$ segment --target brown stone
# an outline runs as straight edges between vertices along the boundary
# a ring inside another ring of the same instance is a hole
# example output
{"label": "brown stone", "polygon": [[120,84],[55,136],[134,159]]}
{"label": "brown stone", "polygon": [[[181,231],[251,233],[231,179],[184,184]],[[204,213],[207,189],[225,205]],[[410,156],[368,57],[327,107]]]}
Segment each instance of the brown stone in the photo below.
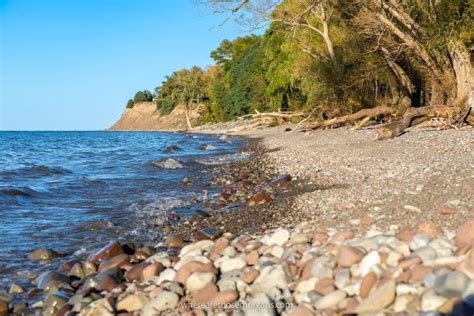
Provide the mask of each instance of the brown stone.
{"label": "brown stone", "polygon": [[421,263],[421,258],[417,256],[414,256],[414,257],[406,259],[399,261],[399,267],[403,269],[407,269],[413,266]]}
{"label": "brown stone", "polygon": [[101,290],[110,291],[120,286],[120,284],[109,274],[105,274],[102,278],[99,285]]}
{"label": "brown stone", "polygon": [[458,247],[455,252],[455,256],[461,256],[467,254],[471,250],[472,252],[471,247],[471,245],[466,245],[462,247]]}
{"label": "brown stone", "polygon": [[145,267],[142,271],[140,280],[143,281],[159,275],[164,269],[164,267],[161,263],[157,262],[155,263],[153,263]]}
{"label": "brown stone", "polygon": [[312,316],[316,315],[313,311],[304,306],[300,305],[295,308],[290,310],[288,314],[285,315],[289,316]]}
{"label": "brown stone", "polygon": [[228,205],[226,204],[228,203],[221,201],[214,203],[209,206],[211,209],[215,210],[219,209],[224,208]]}
{"label": "brown stone", "polygon": [[328,277],[324,277],[317,282],[314,289],[315,292],[322,295],[326,295],[331,293],[335,291],[334,282],[332,278]]}
{"label": "brown stone", "polygon": [[245,235],[238,239],[238,240],[235,246],[239,251],[244,251],[245,247],[248,245],[249,241],[253,239],[252,237],[248,235]]}
{"label": "brown stone", "polygon": [[405,270],[407,271],[403,271],[396,279],[396,282],[401,283],[407,283],[411,280],[412,274],[411,275],[411,270]]}
{"label": "brown stone", "polygon": [[474,279],[474,245],[471,249],[470,253],[465,260],[462,261],[459,266],[459,269],[472,279]]}
{"label": "brown stone", "polygon": [[346,240],[351,239],[354,237],[354,233],[351,231],[339,231],[332,236],[331,241]]}
{"label": "brown stone", "polygon": [[243,259],[247,262],[247,265],[254,265],[258,263],[259,259],[259,255],[257,251],[255,250],[252,251],[244,256],[243,255]]}
{"label": "brown stone", "polygon": [[190,302],[196,304],[201,304],[209,302],[209,301],[212,297],[218,293],[218,289],[216,285],[213,283],[209,283],[203,288],[202,289],[191,294],[189,297]]}
{"label": "brown stone", "polygon": [[473,240],[474,242],[474,218],[472,218],[460,226],[458,229],[455,240],[456,244],[457,247],[460,248],[466,245],[469,245]]}
{"label": "brown stone", "polygon": [[324,244],[329,238],[328,234],[324,232],[315,232],[312,236],[313,243],[314,242],[316,242],[320,244]]}
{"label": "brown stone", "polygon": [[425,221],[416,225],[415,230],[415,234],[421,234],[426,235],[431,238],[435,238],[444,232],[432,221]]}
{"label": "brown stone", "polygon": [[412,240],[413,236],[415,235],[412,229],[406,227],[401,229],[400,230],[397,236],[400,240],[407,242]]}
{"label": "brown stone", "polygon": [[58,270],[60,272],[66,273],[69,272],[74,265],[77,261],[66,261],[61,264]]}
{"label": "brown stone", "polygon": [[211,263],[209,263],[205,264],[197,261],[189,261],[180,268],[177,272],[175,279],[175,281],[184,285],[185,284],[187,279],[191,273],[196,272],[212,272],[216,274],[218,272],[217,271]]}
{"label": "brown stone", "polygon": [[102,261],[99,266],[98,271],[99,272],[101,272],[118,266],[121,264],[129,261],[129,256],[125,254],[121,254]]}
{"label": "brown stone", "polygon": [[339,247],[336,260],[338,265],[342,267],[350,267],[354,264],[360,262],[365,255],[365,252],[359,248],[348,246],[342,245],[344,246]]}
{"label": "brown stone", "polygon": [[204,240],[215,240],[221,236],[222,234],[220,230],[216,228],[212,227],[206,227],[196,232],[194,235],[195,240],[199,241]]}
{"label": "brown stone", "polygon": [[229,304],[236,301],[238,299],[239,295],[237,291],[233,290],[226,290],[214,294],[209,300],[210,301],[206,302],[212,305],[216,305]]}
{"label": "brown stone", "polygon": [[124,252],[120,244],[117,240],[115,240],[110,242],[105,246],[97,251],[91,254],[86,260],[96,265],[100,265],[101,261],[112,257],[120,254],[125,253]]}
{"label": "brown stone", "polygon": [[293,178],[289,175],[282,175],[272,180],[269,185],[278,187],[291,181],[292,179]]}
{"label": "brown stone", "polygon": [[377,276],[374,272],[370,272],[364,276],[361,283],[360,288],[360,297],[364,299],[368,297],[370,293],[370,292],[376,283],[377,281]]}
{"label": "brown stone", "polygon": [[305,280],[306,280],[312,277],[312,271],[311,273],[313,262],[314,264],[315,258],[312,258],[300,263],[300,266],[302,270],[300,281]]}
{"label": "brown stone", "polygon": [[415,265],[411,270],[411,280],[418,281],[422,281],[426,275],[432,272],[433,272],[433,267],[426,266],[422,265]]}
{"label": "brown stone", "polygon": [[7,316],[8,314],[8,309],[9,311],[8,304],[8,303],[3,301],[0,301],[0,316]]}
{"label": "brown stone", "polygon": [[386,252],[379,252],[379,256],[381,261],[381,264],[386,264],[387,262],[388,257],[388,253]]}
{"label": "brown stone", "polygon": [[131,260],[136,261],[143,261],[150,257],[149,256],[149,255],[144,252],[140,250],[137,250],[130,258]]}
{"label": "brown stone", "polygon": [[67,312],[71,311],[73,307],[73,306],[69,304],[64,304],[56,311],[55,316],[65,316]]}
{"label": "brown stone", "polygon": [[272,199],[270,195],[268,193],[264,192],[258,192],[252,196],[247,202],[248,207],[249,206],[252,206],[266,203],[271,201]]}
{"label": "brown stone", "polygon": [[128,271],[132,269],[135,265],[129,262],[125,262],[118,265],[118,269],[119,268],[123,270]]}
{"label": "brown stone", "polygon": [[360,220],[361,225],[367,226],[370,225],[374,224],[377,221],[371,216],[367,216],[369,215],[365,216]]}
{"label": "brown stone", "polygon": [[173,247],[182,248],[184,243],[182,236],[179,234],[175,235],[172,235],[167,237],[165,243],[166,246],[169,247]]}
{"label": "brown stone", "polygon": [[248,267],[249,268],[245,268],[242,275],[241,276],[241,280],[248,284],[250,284],[254,282],[256,278],[260,275],[260,272],[254,268]]}
{"label": "brown stone", "polygon": [[218,239],[217,239],[215,243],[213,250],[212,248],[212,253],[215,254],[221,255],[222,251],[230,245],[229,239],[222,237]]}
{"label": "brown stone", "polygon": [[141,280],[142,276],[143,270],[150,265],[150,263],[142,262],[142,263],[134,265],[134,267],[129,270],[125,275],[125,278],[130,282],[137,281]]}

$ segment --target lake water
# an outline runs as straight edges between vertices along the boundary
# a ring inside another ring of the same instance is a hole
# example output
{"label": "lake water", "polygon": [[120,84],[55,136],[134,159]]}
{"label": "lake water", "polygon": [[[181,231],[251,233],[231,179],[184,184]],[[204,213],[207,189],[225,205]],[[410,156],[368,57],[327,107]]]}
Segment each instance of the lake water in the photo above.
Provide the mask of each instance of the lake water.
{"label": "lake water", "polygon": [[[12,280],[26,278],[51,267],[30,261],[26,257],[33,249],[48,248],[70,254],[79,249],[85,250],[102,245],[111,238],[120,236],[142,241],[158,239],[160,232],[156,225],[162,222],[167,211],[171,210],[188,215],[199,205],[195,202],[214,192],[202,189],[212,176],[212,166],[244,157],[245,153],[237,152],[244,142],[240,139],[205,135],[157,132],[98,132],[0,132],[0,243],[2,247],[0,254],[0,284],[6,284]],[[151,162],[171,156],[182,163],[183,169],[165,169],[154,166]],[[184,185],[181,181],[186,175],[194,180],[193,185]],[[201,145],[213,145],[217,150],[203,150]],[[179,150],[170,152],[165,149],[170,145],[178,146]]]}

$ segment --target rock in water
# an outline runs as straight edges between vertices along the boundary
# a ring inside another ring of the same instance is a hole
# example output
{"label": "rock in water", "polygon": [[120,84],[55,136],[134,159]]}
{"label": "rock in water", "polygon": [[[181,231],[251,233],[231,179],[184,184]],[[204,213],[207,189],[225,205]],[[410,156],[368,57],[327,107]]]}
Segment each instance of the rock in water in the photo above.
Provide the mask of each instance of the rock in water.
{"label": "rock in water", "polygon": [[34,260],[50,260],[55,258],[58,257],[58,253],[55,252],[55,251],[47,249],[36,249],[29,255],[28,256],[29,259]]}
{"label": "rock in water", "polygon": [[470,280],[468,276],[462,272],[458,271],[454,271],[439,275],[436,279],[434,285],[433,289],[435,293],[444,297],[460,297],[465,289],[468,285]]}
{"label": "rock in water", "polygon": [[210,151],[217,150],[217,148],[211,145],[203,144],[204,145],[200,145],[198,148],[201,150],[203,150]]}
{"label": "rock in water", "polygon": [[96,265],[100,264],[102,260],[104,260],[120,254],[125,253],[124,252],[120,244],[117,240],[115,240],[110,242],[106,246],[95,252],[90,255],[86,260]]}
{"label": "rock in water", "polygon": [[172,152],[181,150],[181,148],[175,145],[171,145],[164,149],[165,152]]}
{"label": "rock in water", "polygon": [[52,271],[48,271],[50,272],[45,272],[38,277],[37,282],[37,287],[42,290],[47,291],[52,287],[54,286],[58,288],[65,287],[63,286],[68,286],[70,281],[69,277],[61,273],[56,272]]}
{"label": "rock in water", "polygon": [[383,284],[378,288],[365,300],[355,309],[355,312],[360,314],[367,313],[374,313],[380,311],[391,304],[395,300],[396,283],[392,278]]}
{"label": "rock in water", "polygon": [[183,166],[180,162],[175,159],[171,158],[163,158],[158,161],[154,161],[150,163],[153,165],[161,168],[168,169],[176,169],[183,168]]}

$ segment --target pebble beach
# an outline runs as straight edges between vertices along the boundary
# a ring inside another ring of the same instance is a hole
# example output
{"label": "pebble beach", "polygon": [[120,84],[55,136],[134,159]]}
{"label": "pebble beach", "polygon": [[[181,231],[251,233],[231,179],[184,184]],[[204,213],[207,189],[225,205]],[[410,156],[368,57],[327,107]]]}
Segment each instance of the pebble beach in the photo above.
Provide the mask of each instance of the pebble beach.
{"label": "pebble beach", "polygon": [[[474,135],[471,128],[436,131],[415,130],[390,141],[376,141],[372,130],[352,131],[343,129],[318,131],[308,135],[290,131],[292,127],[277,127],[238,133],[251,141],[248,150],[254,152],[249,159],[216,168],[213,182],[222,185],[221,193],[208,199],[205,209],[186,219],[171,213],[166,225],[156,228],[164,231],[163,239],[142,243],[120,239],[111,241],[102,248],[64,262],[57,271],[48,271],[40,275],[30,290],[14,284],[0,293],[0,316],[12,313],[58,315],[336,315],[348,314],[369,315],[472,315],[474,311],[474,154]],[[49,250],[43,249],[35,255],[47,260]]]}

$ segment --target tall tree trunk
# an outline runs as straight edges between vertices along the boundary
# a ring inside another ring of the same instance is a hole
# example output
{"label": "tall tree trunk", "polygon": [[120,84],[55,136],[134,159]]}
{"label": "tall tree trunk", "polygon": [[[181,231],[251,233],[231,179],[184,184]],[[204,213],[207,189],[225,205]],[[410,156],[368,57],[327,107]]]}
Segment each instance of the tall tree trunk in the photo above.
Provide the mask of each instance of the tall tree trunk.
{"label": "tall tree trunk", "polygon": [[456,95],[455,102],[457,105],[469,107],[471,108],[471,115],[473,114],[474,104],[474,71],[470,60],[470,56],[469,52],[465,46],[461,43],[454,43],[450,51],[450,57],[452,62],[455,75],[456,79]]}
{"label": "tall tree trunk", "polygon": [[[397,80],[398,92],[398,99],[395,104],[398,105],[399,109],[403,112],[410,107],[412,102],[411,100],[413,92],[415,88],[411,80],[402,67],[393,61],[388,50],[384,48],[380,48],[389,67]],[[393,91],[392,94],[393,97]]]}

